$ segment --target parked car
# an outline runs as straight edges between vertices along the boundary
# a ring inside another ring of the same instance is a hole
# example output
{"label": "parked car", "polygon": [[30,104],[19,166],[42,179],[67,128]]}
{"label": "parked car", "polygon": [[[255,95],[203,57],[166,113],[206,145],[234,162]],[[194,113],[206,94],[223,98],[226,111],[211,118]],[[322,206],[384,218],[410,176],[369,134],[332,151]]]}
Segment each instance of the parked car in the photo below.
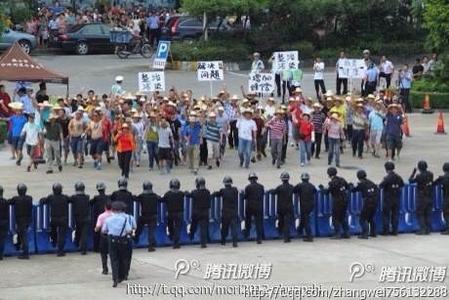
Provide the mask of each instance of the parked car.
{"label": "parked car", "polygon": [[30,54],[32,50],[36,48],[37,44],[37,41],[35,36],[26,33],[15,31],[11,29],[7,28],[3,32],[0,37],[0,50],[4,50],[9,48],[13,43],[17,42],[27,54]]}
{"label": "parked car", "polygon": [[[186,16],[172,16],[166,23],[162,29],[161,39],[166,40],[184,40],[182,41],[199,39],[203,34],[203,22],[201,18],[192,17]],[[216,32],[232,31],[233,29],[229,24],[225,18],[221,23],[221,19],[218,18],[210,22],[208,29],[211,36]]]}
{"label": "parked car", "polygon": [[52,46],[60,47],[64,50],[74,52],[79,55],[85,55],[92,52],[103,53],[111,53],[114,49],[114,44],[110,42],[110,32],[111,28],[107,25],[99,23],[86,24],[76,25],[70,28],[65,34],[61,34],[54,38],[52,42]]}

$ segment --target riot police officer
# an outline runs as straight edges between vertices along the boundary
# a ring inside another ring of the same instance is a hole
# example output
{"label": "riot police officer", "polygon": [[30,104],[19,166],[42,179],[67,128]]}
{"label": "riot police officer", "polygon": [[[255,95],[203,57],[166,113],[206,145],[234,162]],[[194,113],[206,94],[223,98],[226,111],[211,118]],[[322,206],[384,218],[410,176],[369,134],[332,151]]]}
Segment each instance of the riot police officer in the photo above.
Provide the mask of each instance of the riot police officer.
{"label": "riot police officer", "polygon": [[223,180],[224,188],[220,189],[219,191],[212,194],[212,198],[221,197],[222,199],[222,213],[221,236],[221,244],[224,245],[226,244],[226,239],[228,235],[229,231],[229,227],[231,227],[231,232],[233,247],[237,247],[238,246],[237,242],[238,238],[237,232],[238,214],[238,198],[239,192],[237,188],[231,185],[233,182],[231,176],[225,176]]}
{"label": "riot police officer", "polygon": [[26,194],[27,192],[27,185],[20,183],[17,187],[18,196],[15,196],[9,201],[10,205],[14,206],[15,219],[16,223],[16,229],[18,237],[18,243],[22,250],[22,254],[17,258],[22,259],[29,259],[28,231],[28,229],[32,221],[33,201],[32,197]]}
{"label": "riot police officer", "polygon": [[424,161],[419,161],[417,166],[420,173],[416,174],[417,170],[415,167],[409,179],[410,183],[417,183],[417,212],[418,220],[420,228],[417,234],[420,235],[425,235],[430,234],[431,228],[431,216],[433,203],[432,199],[433,181],[433,173],[427,170],[427,163]]}
{"label": "riot police officer", "polygon": [[361,192],[362,197],[363,201],[363,205],[362,210],[360,216],[360,223],[362,230],[361,235],[359,235],[359,238],[364,239],[368,239],[368,232],[371,237],[376,237],[375,215],[377,208],[378,199],[379,191],[377,186],[371,180],[367,179],[367,175],[364,170],[360,170],[356,172],[359,182],[356,187],[350,186],[351,191],[356,192]]}
{"label": "riot police officer", "polygon": [[246,200],[245,221],[245,229],[244,234],[246,239],[248,239],[250,235],[251,226],[252,218],[254,217],[256,228],[256,239],[258,244],[262,244],[263,232],[263,210],[264,190],[264,186],[257,182],[258,177],[253,171],[248,177],[250,184],[246,186],[243,196],[243,199]]}
{"label": "riot police officer", "polygon": [[285,244],[286,243],[290,242],[290,228],[292,223],[293,217],[293,193],[294,187],[289,182],[290,177],[289,173],[285,171],[281,173],[280,177],[282,184],[277,187],[273,190],[268,191],[273,195],[277,195],[277,204],[278,226],[278,230],[280,234],[282,233]]}
{"label": "riot police officer", "polygon": [[[331,237],[335,239],[343,238],[347,239],[350,238],[349,234],[349,230],[346,216],[348,203],[347,196],[349,186],[347,182],[344,178],[337,176],[337,169],[334,167],[330,167],[327,169],[327,173],[330,178],[330,181],[328,185],[328,189],[325,189],[321,184],[319,187],[323,192],[331,194],[333,199],[332,217],[332,221],[334,228],[334,235]],[[343,232],[340,237],[340,228]]]}
{"label": "riot police officer", "polygon": [[68,219],[68,211],[69,197],[62,193],[62,185],[59,183],[54,183],[52,189],[54,193],[50,195],[41,199],[39,203],[49,205],[51,213],[50,217],[51,233],[51,238],[53,246],[57,246],[57,257],[65,256],[64,245],[65,247],[65,238],[67,229]]}
{"label": "riot police officer", "polygon": [[443,164],[443,168],[442,168],[444,173],[443,175],[438,177],[434,183],[436,185],[442,185],[443,193],[443,202],[442,204],[443,216],[445,220],[445,226],[441,234],[448,235],[449,235],[449,162],[447,162]]}
{"label": "riot police officer", "polygon": [[[111,200],[109,195],[106,195],[106,185],[101,182],[96,184],[96,189],[98,193],[91,201],[92,208],[93,222],[94,228],[96,223],[98,218],[105,210],[106,203],[110,202]],[[95,252],[99,252],[100,248],[101,230],[94,230],[93,241],[93,248]]]}
{"label": "riot police officer", "polygon": [[119,201],[123,202],[126,206],[126,210],[125,212],[130,215],[133,215],[133,207],[134,197],[131,192],[130,193],[127,189],[128,185],[128,181],[125,177],[121,177],[118,181],[118,190],[112,193],[111,198],[111,202]]}
{"label": "riot police officer", "polygon": [[399,215],[400,202],[401,190],[404,185],[403,178],[394,172],[395,166],[393,162],[386,162],[384,166],[387,174],[379,185],[379,189],[383,189],[384,193],[383,204],[383,228],[382,235],[388,235],[390,232],[390,223],[391,225],[391,235],[397,235],[398,231]]}
{"label": "riot police officer", "polygon": [[89,196],[85,194],[85,185],[81,182],[77,182],[75,185],[75,195],[70,197],[70,203],[72,203],[72,209],[75,221],[75,243],[79,248],[83,256],[87,253],[87,245],[88,233],[90,221],[90,209]]}
{"label": "riot police officer", "polygon": [[184,192],[180,191],[181,185],[178,179],[175,178],[170,180],[169,185],[170,190],[163,196],[162,201],[166,203],[168,215],[167,222],[168,229],[169,233],[169,237],[173,242],[173,249],[180,249],[180,233],[182,226],[182,221],[184,209],[184,199],[185,195]]}
{"label": "riot police officer", "polygon": [[301,180],[302,182],[295,186],[293,192],[294,194],[298,194],[299,198],[300,210],[300,223],[298,229],[298,235],[302,235],[304,230],[306,234],[303,239],[303,241],[308,242],[312,242],[313,240],[310,222],[310,215],[314,209],[315,203],[316,187],[309,182],[311,176],[307,173],[303,173],[301,176]]}
{"label": "riot police officer", "polygon": [[5,242],[8,231],[9,219],[9,205],[7,201],[3,196],[4,191],[2,186],[0,186],[0,260],[3,260],[4,250],[5,246]]}
{"label": "riot police officer", "polygon": [[144,181],[142,186],[143,188],[143,192],[137,196],[136,201],[140,204],[141,210],[141,214],[138,220],[137,224],[137,228],[134,239],[136,244],[138,243],[139,237],[142,232],[145,225],[148,225],[148,252],[152,252],[155,251],[156,242],[155,235],[156,228],[157,222],[157,209],[158,201],[160,201],[160,196],[153,192],[153,187],[152,183],[148,181]]}
{"label": "riot police officer", "polygon": [[186,193],[186,197],[191,198],[193,202],[192,207],[192,221],[189,234],[190,239],[193,240],[197,228],[198,222],[200,226],[200,238],[201,248],[205,248],[208,246],[206,244],[208,236],[209,211],[211,204],[211,195],[210,191],[206,187],[206,180],[202,177],[197,177],[195,180],[196,189],[190,193]]}

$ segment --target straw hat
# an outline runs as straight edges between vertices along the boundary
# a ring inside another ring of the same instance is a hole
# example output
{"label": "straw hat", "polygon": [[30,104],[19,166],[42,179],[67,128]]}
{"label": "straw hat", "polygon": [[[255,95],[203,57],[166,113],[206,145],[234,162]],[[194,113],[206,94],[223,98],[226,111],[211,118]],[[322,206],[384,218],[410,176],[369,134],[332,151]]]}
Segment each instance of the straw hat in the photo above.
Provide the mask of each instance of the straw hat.
{"label": "straw hat", "polygon": [[334,98],[330,96],[328,97],[326,97],[326,101],[334,101]]}
{"label": "straw hat", "polygon": [[288,100],[288,102],[292,102],[297,100],[293,97],[289,97]]}
{"label": "straw hat", "polygon": [[217,109],[219,111],[224,111],[224,107],[222,106],[218,106]]}
{"label": "straw hat", "polygon": [[197,113],[195,111],[191,111],[189,115],[191,117],[197,117]]}
{"label": "straw hat", "polygon": [[242,106],[244,104],[248,104],[250,102],[248,98],[247,100],[246,98],[242,100]]}
{"label": "straw hat", "polygon": [[55,105],[54,105],[52,109],[54,111],[61,110],[64,108],[62,107],[57,104]]}
{"label": "straw hat", "polygon": [[253,113],[252,109],[248,108],[243,110],[242,109],[242,114],[246,114],[247,113],[252,114]]}
{"label": "straw hat", "polygon": [[137,112],[133,114],[132,117],[133,118],[139,118],[139,119],[143,117]]}
{"label": "straw hat", "polygon": [[48,108],[54,106],[48,101],[47,100],[43,101],[44,102],[38,104],[38,106],[43,108],[48,107]]}
{"label": "straw hat", "polygon": [[10,108],[13,110],[23,110],[23,105],[24,107],[23,103],[19,102],[11,102],[13,103],[9,103],[8,106]]}
{"label": "straw hat", "polygon": [[330,90],[329,90],[323,95],[326,97],[333,97],[334,95],[332,91]]}
{"label": "straw hat", "polygon": [[337,112],[333,112],[330,117],[333,119],[340,121],[339,120],[339,114]]}
{"label": "straw hat", "polygon": [[356,108],[362,108],[365,106],[361,103],[360,103],[356,105]]}
{"label": "straw hat", "polygon": [[275,115],[280,114],[284,114],[285,112],[283,109],[279,108],[277,110],[276,108]]}
{"label": "straw hat", "polygon": [[139,91],[135,93],[135,96],[145,96],[145,93],[141,91]]}
{"label": "straw hat", "polygon": [[131,93],[129,92],[127,93],[123,96],[121,97],[126,100],[131,100],[135,99],[135,96]]}
{"label": "straw hat", "polygon": [[240,98],[236,95],[233,95],[231,98],[231,100],[236,101],[240,100],[238,99]]}
{"label": "straw hat", "polygon": [[399,105],[395,103],[391,103],[393,104],[388,105],[388,109],[394,108],[398,108],[399,106]]}
{"label": "straw hat", "polygon": [[297,87],[294,92],[297,93],[301,93],[304,91],[299,87]]}
{"label": "straw hat", "polygon": [[370,99],[375,99],[375,96],[372,94],[370,94],[365,98]]}
{"label": "straw hat", "polygon": [[214,112],[210,112],[208,116],[210,117],[208,118],[215,118],[216,117],[216,113]]}
{"label": "straw hat", "polygon": [[310,119],[310,113],[306,112],[303,112],[302,114],[303,118],[304,116],[308,116]]}
{"label": "straw hat", "polygon": [[322,105],[318,102],[314,102],[316,103],[313,103],[312,107],[317,108],[322,108]]}
{"label": "straw hat", "polygon": [[171,106],[176,107],[176,104],[174,102],[170,101],[169,100],[168,105]]}
{"label": "straw hat", "polygon": [[129,125],[127,123],[123,123],[121,126],[122,129],[127,128],[129,128]]}
{"label": "straw hat", "polygon": [[147,116],[150,118],[156,118],[157,117],[156,113],[152,111],[153,112],[149,112],[151,113]]}
{"label": "straw hat", "polygon": [[354,101],[357,103],[358,102],[364,102],[364,99],[362,98],[358,98]]}
{"label": "straw hat", "polygon": [[275,103],[275,99],[273,97],[269,97],[267,100],[267,102],[270,102]]}

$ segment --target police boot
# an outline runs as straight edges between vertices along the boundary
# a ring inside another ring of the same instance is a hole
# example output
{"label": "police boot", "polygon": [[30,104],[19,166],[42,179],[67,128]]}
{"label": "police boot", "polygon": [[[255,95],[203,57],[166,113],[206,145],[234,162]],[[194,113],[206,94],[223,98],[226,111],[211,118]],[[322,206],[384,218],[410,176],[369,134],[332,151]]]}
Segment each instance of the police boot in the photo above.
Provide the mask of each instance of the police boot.
{"label": "police boot", "polygon": [[226,244],[226,243],[225,239],[221,239],[221,245],[225,246]]}
{"label": "police boot", "polygon": [[368,239],[368,235],[366,233],[363,233],[357,237],[360,239]]}
{"label": "police boot", "polygon": [[305,242],[313,242],[313,237],[309,236],[310,237],[304,237],[303,240]]}
{"label": "police boot", "polygon": [[440,233],[443,235],[449,235],[449,229],[447,229],[443,231]]}
{"label": "police boot", "polygon": [[350,234],[349,236],[348,232],[345,231],[341,236],[342,239],[350,239]]}
{"label": "police boot", "polygon": [[426,231],[423,229],[421,229],[414,234],[418,235],[426,235]]}
{"label": "police boot", "polygon": [[238,245],[237,242],[233,242],[233,245],[231,245],[235,248],[239,246]]}

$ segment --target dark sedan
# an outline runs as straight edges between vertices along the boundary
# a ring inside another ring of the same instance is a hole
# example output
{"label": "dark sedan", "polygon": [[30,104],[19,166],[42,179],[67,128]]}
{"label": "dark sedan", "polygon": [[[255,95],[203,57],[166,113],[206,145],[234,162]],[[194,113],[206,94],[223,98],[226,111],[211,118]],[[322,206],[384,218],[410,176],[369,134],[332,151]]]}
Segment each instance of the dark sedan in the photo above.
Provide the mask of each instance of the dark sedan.
{"label": "dark sedan", "polygon": [[[165,25],[162,29],[162,40],[180,40],[184,41],[195,40],[199,39],[203,34],[203,23],[201,18],[198,18],[186,16],[173,16],[167,21]],[[218,17],[217,19],[211,21],[208,28],[210,36],[217,32],[223,32],[232,31],[233,29],[228,23],[226,19],[221,21]]]}
{"label": "dark sedan", "polygon": [[55,38],[54,43],[56,45],[67,51],[73,51],[80,55],[85,55],[92,52],[101,53],[112,53],[115,45],[110,42],[110,27],[104,24],[96,23],[77,25],[70,28],[66,34],[62,34]]}

